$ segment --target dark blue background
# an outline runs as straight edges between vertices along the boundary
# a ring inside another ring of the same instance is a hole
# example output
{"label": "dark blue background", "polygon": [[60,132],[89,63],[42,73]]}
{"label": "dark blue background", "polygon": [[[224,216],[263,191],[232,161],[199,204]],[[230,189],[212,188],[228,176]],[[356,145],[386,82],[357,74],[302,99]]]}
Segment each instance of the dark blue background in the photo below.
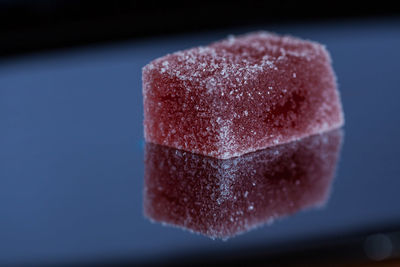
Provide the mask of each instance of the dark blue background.
{"label": "dark blue background", "polygon": [[[40,263],[85,262],[118,259],[142,260],[175,256],[190,252],[207,251],[222,251],[259,244],[289,244],[297,240],[335,234],[340,238],[341,233],[352,231],[371,225],[400,224],[400,164],[399,160],[400,142],[400,20],[368,21],[364,20],[314,25],[296,25],[244,28],[224,31],[147,40],[39,54],[0,61],[0,263]],[[346,121],[344,145],[330,199],[326,207],[320,210],[305,211],[224,242],[211,240],[205,237],[151,223],[143,217],[142,204],[143,178],[143,144],[141,78],[141,67],[153,59],[169,52],[207,43],[222,38],[231,33],[238,33],[261,29],[289,33],[326,44],[332,56],[344,107]]]}

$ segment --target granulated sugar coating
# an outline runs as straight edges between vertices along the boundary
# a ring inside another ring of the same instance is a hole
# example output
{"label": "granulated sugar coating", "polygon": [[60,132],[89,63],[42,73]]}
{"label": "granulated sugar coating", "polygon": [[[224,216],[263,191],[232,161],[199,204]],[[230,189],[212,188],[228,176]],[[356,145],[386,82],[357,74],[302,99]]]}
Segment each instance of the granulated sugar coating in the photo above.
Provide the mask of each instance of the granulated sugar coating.
{"label": "granulated sugar coating", "polygon": [[329,54],[323,45],[317,43],[288,36],[280,36],[265,32],[257,32],[224,40],[210,45],[177,52],[154,60],[143,68],[144,121],[145,137],[146,141],[196,153],[224,159],[254,151],[339,127],[343,125],[342,109]]}
{"label": "granulated sugar coating", "polygon": [[298,141],[276,146],[230,159],[218,159],[154,144],[146,144],[145,171],[144,208],[145,215],[153,221],[175,226],[214,238],[226,239],[235,235],[245,232],[281,217],[286,216],[307,208],[323,205],[327,199],[339,152],[341,140],[341,130],[335,130],[319,135],[311,136]]}

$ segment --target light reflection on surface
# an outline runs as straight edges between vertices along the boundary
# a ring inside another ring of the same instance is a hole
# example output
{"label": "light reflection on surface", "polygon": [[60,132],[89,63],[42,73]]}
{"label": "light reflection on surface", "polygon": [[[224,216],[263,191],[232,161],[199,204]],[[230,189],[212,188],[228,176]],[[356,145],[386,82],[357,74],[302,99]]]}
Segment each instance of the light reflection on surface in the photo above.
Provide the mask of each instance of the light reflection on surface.
{"label": "light reflection on surface", "polygon": [[271,223],[274,219],[292,214],[304,209],[323,206],[327,201],[339,154],[342,138],[342,131],[338,129],[319,135],[311,136],[295,142],[277,146],[238,157],[224,160],[207,157],[163,146],[146,143],[145,167],[144,212],[146,217],[153,221],[182,228],[193,232],[200,233],[209,237],[226,239],[267,223]]}

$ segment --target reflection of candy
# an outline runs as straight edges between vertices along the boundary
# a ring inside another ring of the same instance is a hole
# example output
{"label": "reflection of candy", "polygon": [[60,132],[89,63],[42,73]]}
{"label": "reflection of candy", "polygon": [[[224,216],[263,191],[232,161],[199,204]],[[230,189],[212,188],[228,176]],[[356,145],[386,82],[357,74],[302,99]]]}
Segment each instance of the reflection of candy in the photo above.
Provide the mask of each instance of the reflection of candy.
{"label": "reflection of candy", "polygon": [[143,67],[144,124],[146,141],[204,155],[220,158],[230,158],[271,146],[284,143],[339,127],[343,124],[343,114],[329,55],[326,49],[320,44],[287,36],[281,36],[264,32],[260,32],[237,37],[233,37],[204,47],[200,47],[178,52],[157,59]]}
{"label": "reflection of candy", "polygon": [[146,216],[155,221],[180,227],[206,235],[212,238],[227,238],[248,230],[279,217],[291,214],[304,208],[323,205],[327,198],[330,186],[334,173],[342,136],[341,129],[313,136],[294,142],[274,147],[235,158],[223,160],[207,157],[153,144],[146,144],[145,169],[144,210]]}

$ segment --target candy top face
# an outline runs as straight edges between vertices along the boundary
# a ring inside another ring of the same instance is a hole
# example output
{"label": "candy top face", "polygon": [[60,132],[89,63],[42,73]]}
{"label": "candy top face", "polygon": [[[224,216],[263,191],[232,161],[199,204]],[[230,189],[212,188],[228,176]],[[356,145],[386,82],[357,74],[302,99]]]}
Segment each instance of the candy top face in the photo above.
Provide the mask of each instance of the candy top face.
{"label": "candy top face", "polygon": [[[174,53],[155,60],[144,67],[144,74],[156,69],[170,78],[182,81],[187,91],[196,91],[201,94],[205,91],[209,94],[221,95],[228,94],[240,99],[240,95],[235,94],[238,90],[234,89],[249,84],[258,75],[263,75],[267,72],[279,72],[278,66],[283,67],[280,71],[285,70],[285,63],[288,64],[295,58],[301,58],[309,62],[320,54],[326,54],[325,48],[320,44],[287,36],[281,37],[272,33],[260,32],[242,36],[238,38],[231,36],[227,39],[210,45],[206,47],[199,47]],[[294,71],[291,76],[296,76]]]}
{"label": "candy top face", "polygon": [[170,54],[155,60],[143,68],[143,89],[145,112],[145,137],[147,141],[193,152],[220,158],[229,158],[277,144],[283,143],[343,125],[343,117],[334,74],[332,70],[330,57],[324,46],[317,43],[288,36],[280,36],[265,32],[258,32],[236,37],[232,37],[205,47],[199,47]]}

